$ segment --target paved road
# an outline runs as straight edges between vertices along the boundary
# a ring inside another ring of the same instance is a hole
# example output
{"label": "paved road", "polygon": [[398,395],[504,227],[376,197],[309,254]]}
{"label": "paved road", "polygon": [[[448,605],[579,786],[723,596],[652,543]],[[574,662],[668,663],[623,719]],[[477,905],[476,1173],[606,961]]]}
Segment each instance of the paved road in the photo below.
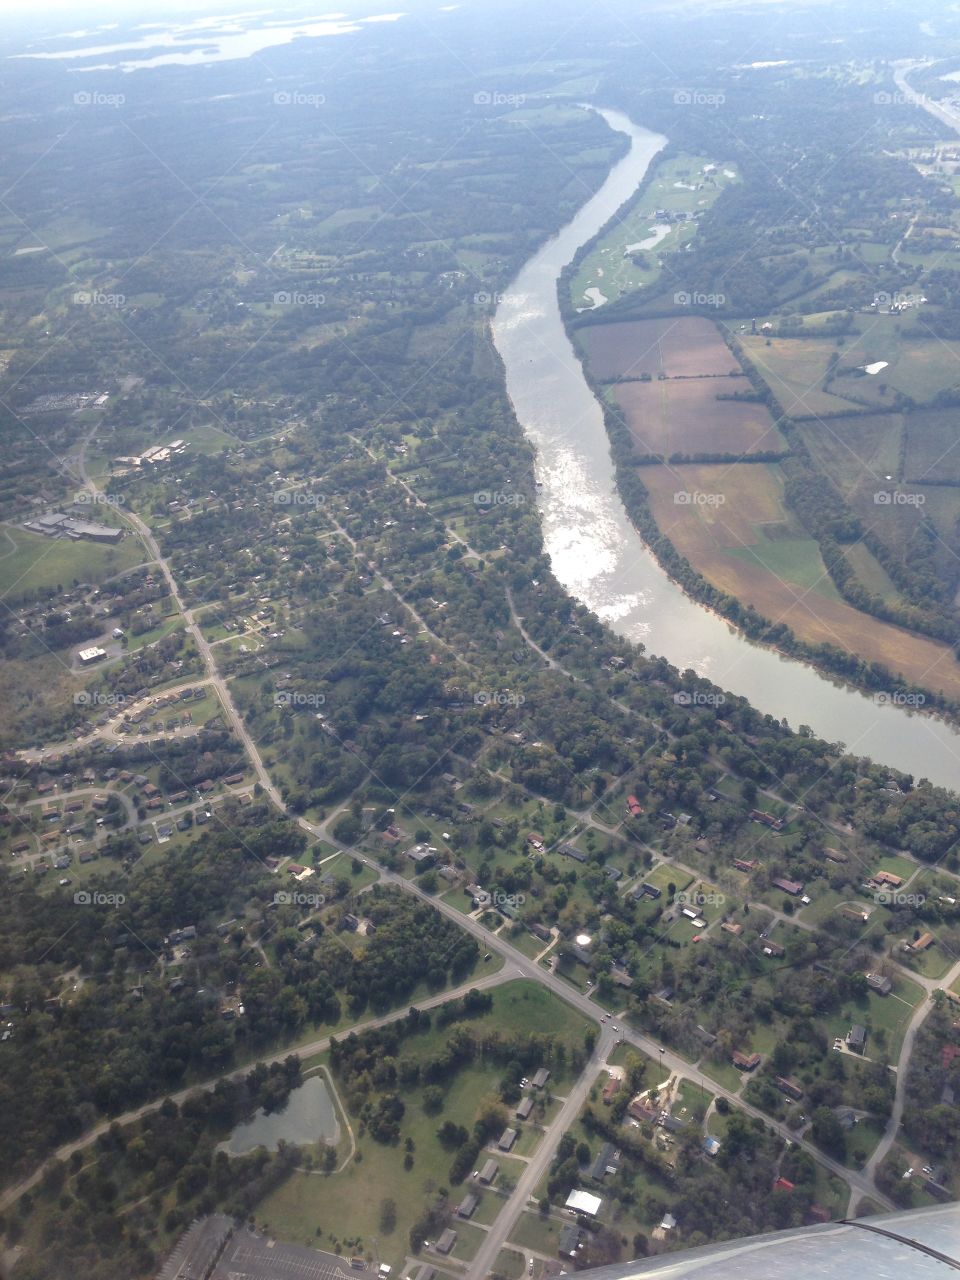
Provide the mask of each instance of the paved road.
{"label": "paved road", "polygon": [[[279,809],[285,812],[286,807],[278,790],[270,778],[258,749],[233,703],[226,681],[220,676],[209,646],[190,611],[184,607],[174,576],[153,535],[144,522],[131,511],[125,510],[120,513],[133,525],[162,571],[170,591],[194,640],[211,682],[219,692],[229,720],[251,761],[265,792]],[[554,974],[531,961],[508,942],[492,936],[483,926],[439,900],[434,899],[400,876],[380,868],[383,879],[421,897],[475,936],[486,949],[496,950],[509,960],[518,973],[547,987],[590,1019],[598,1021],[602,1013],[594,1003]],[[878,1193],[872,1182],[861,1173],[849,1170],[738,1096],[711,1081],[709,1090],[717,1096],[722,1096],[748,1114],[758,1118],[784,1139],[803,1148],[850,1187],[892,1209],[893,1203]],[[624,1038],[653,1060],[658,1058],[677,1075],[696,1080],[697,1076],[687,1061],[644,1035],[625,1027]],[[79,464],[84,483],[93,494],[100,492],[85,471],[85,442],[79,453]],[[323,829],[301,818],[298,825],[314,835]],[[639,713],[613,697],[612,702],[633,717]],[[408,607],[394,587],[381,573],[384,583]],[[428,631],[425,622],[415,613],[418,622]],[[354,541],[342,530],[351,546]]]}
{"label": "paved road", "polygon": [[[180,1105],[189,1095],[213,1090],[220,1080],[242,1077],[256,1066],[283,1062],[293,1053],[304,1059],[326,1051],[332,1037],[328,1035],[303,1044],[289,1046],[280,1052],[249,1062],[238,1068],[221,1073],[209,1080],[195,1084],[167,1096]],[[89,1146],[115,1123],[125,1127],[160,1107],[165,1099],[159,1098],[120,1115],[106,1119],[72,1142],[65,1144],[52,1153],[48,1160],[67,1160],[73,1153]],[[506,967],[496,973],[484,978],[470,981],[416,1003],[417,1009],[426,1010],[462,996],[471,990],[485,990],[511,980],[517,976]],[[41,1178],[44,1165],[23,1180],[0,1193],[0,1212],[4,1212],[24,1193],[32,1188]],[[407,1016],[409,1006],[404,1006],[390,1013],[356,1024],[337,1033],[340,1037],[351,1032],[359,1033],[380,1027]]]}
{"label": "paved road", "polygon": [[606,1024],[597,1041],[594,1051],[575,1085],[570,1091],[560,1111],[549,1126],[518,1180],[516,1186],[489,1229],[466,1273],[468,1280],[481,1280],[494,1271],[499,1253],[552,1160],[562,1135],[572,1126],[585,1102],[595,1077],[620,1037]]}
{"label": "paved road", "polygon": [[[864,1174],[846,1168],[787,1127],[744,1100],[736,1093],[703,1076],[684,1058],[645,1035],[624,1024],[621,1037],[655,1062],[659,1059],[674,1074],[705,1086],[715,1096],[726,1098],[731,1105],[760,1120],[783,1139],[808,1151],[818,1162],[860,1194],[870,1197],[890,1209],[894,1208],[892,1201],[880,1194]],[[512,969],[522,976],[542,984],[589,1019],[598,1023],[604,1012],[597,1004],[559,976],[532,961],[505,939],[493,936],[483,925],[440,900],[433,898],[397,874],[381,869],[382,880],[402,887],[430,903],[448,917],[457,921],[488,950],[496,950],[506,957]]]}

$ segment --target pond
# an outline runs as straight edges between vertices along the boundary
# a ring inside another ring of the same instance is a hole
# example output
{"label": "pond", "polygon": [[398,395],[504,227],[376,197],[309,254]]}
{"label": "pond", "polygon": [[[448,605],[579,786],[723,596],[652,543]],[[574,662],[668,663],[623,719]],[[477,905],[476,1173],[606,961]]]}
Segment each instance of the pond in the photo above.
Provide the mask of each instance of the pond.
{"label": "pond", "polygon": [[339,1140],[340,1128],[335,1105],[326,1081],[321,1074],[308,1078],[290,1094],[287,1104],[282,1111],[267,1113],[261,1108],[251,1120],[236,1127],[224,1146],[231,1155],[243,1155],[261,1146],[270,1151],[276,1151],[281,1141],[289,1145],[307,1145],[322,1140],[332,1146]]}

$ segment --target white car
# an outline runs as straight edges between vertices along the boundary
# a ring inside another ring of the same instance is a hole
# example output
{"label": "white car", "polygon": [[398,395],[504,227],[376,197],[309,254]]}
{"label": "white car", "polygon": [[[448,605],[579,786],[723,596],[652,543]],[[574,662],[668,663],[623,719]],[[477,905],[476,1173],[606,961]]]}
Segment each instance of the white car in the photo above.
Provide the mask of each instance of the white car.
{"label": "white car", "polygon": [[612,1024],[612,1029],[615,1031],[619,1031],[619,1027],[615,1024]]}

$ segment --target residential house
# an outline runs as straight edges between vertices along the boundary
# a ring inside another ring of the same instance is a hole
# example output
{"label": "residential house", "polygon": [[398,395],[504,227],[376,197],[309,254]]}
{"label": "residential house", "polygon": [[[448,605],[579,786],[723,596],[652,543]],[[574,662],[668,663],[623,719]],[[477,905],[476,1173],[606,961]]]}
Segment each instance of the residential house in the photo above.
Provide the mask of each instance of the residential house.
{"label": "residential house", "polygon": [[875,973],[866,973],[865,977],[869,988],[882,996],[886,996],[892,991],[893,987],[892,981],[889,977]]}
{"label": "residential house", "polygon": [[499,1149],[505,1152],[509,1152],[516,1142],[518,1135],[518,1130],[509,1127],[501,1134],[497,1144]]}
{"label": "residential house", "polygon": [[534,1105],[534,1099],[527,1094],[520,1102],[515,1111],[515,1117],[519,1120],[525,1120],[529,1118]]}
{"label": "residential house", "polygon": [[791,896],[799,896],[802,892],[804,886],[802,882],[798,882],[783,878],[776,878],[771,881],[772,887],[779,889]]}
{"label": "residential house", "polygon": [[758,1053],[746,1054],[739,1050],[733,1050],[731,1056],[731,1061],[736,1068],[741,1071],[753,1071],[759,1064],[762,1056]]}
{"label": "residential house", "polygon": [[853,1051],[860,1053],[864,1050],[866,1038],[866,1028],[860,1024],[853,1024],[847,1034],[846,1039],[846,1046]]}
{"label": "residential house", "polygon": [[491,1185],[497,1176],[499,1171],[499,1165],[494,1159],[488,1159],[480,1170],[478,1176],[478,1180],[485,1185]]}

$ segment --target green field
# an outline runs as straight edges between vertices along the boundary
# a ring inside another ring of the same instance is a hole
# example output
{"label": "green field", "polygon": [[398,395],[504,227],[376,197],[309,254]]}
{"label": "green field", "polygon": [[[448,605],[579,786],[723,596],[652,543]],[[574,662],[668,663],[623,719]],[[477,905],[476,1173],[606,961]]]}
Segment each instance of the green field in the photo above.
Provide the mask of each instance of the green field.
{"label": "green field", "polygon": [[[570,296],[574,307],[590,309],[592,296],[586,291],[595,287],[610,301],[649,285],[660,276],[659,254],[679,251],[696,236],[696,221],[664,221],[655,217],[655,211],[663,210],[672,215],[701,212],[709,208],[725,188],[738,180],[735,170],[728,165],[716,165],[709,174],[702,171],[710,162],[703,156],[681,155],[660,163],[638,202],[619,223],[598,240],[581,263],[570,286]],[[636,254],[627,254],[628,246],[642,246]]]}
{"label": "green field", "polygon": [[12,525],[4,525],[0,542],[0,595],[9,602],[20,599],[37,589],[67,588],[77,582],[98,583],[111,576],[143,562],[146,558],[142,544],[135,536],[127,533],[118,545],[108,546],[83,540],[53,539],[29,532]]}

